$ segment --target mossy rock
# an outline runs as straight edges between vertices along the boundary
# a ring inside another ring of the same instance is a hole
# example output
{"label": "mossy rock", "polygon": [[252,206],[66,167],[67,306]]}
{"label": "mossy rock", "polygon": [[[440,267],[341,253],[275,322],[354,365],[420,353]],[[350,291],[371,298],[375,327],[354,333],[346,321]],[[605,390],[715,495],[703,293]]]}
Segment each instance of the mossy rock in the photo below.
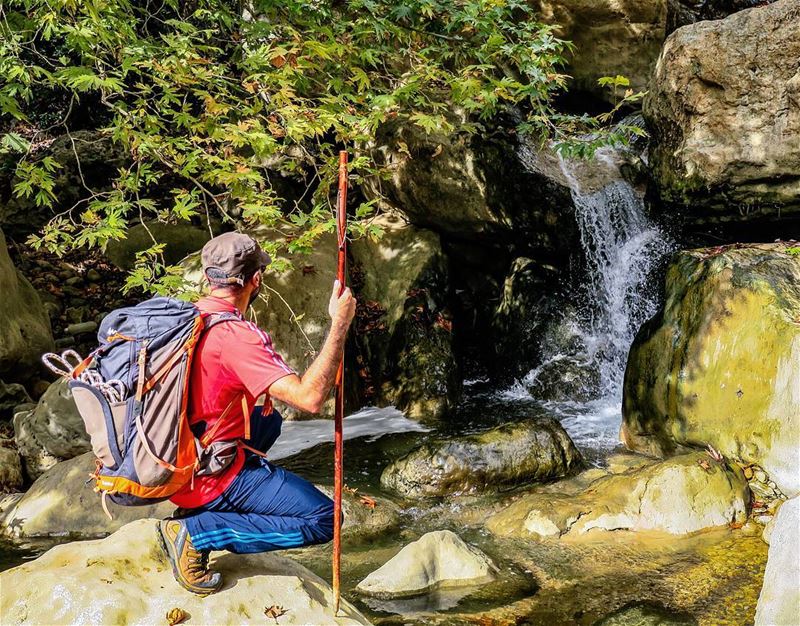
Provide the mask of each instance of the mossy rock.
{"label": "mossy rock", "polygon": [[535,420],[531,419],[506,424],[479,434],[440,440],[424,444],[388,466],[381,476],[381,485],[410,497],[457,495],[488,492],[516,485],[534,483],[565,476],[577,470],[582,464],[581,456],[562,426],[554,419]]}
{"label": "mossy rock", "polygon": [[711,445],[726,456],[763,467],[786,495],[800,491],[800,394],[800,258],[785,244],[775,243],[679,252],[669,268],[666,283],[666,301],[662,310],[640,330],[630,351],[624,385],[622,437],[628,448],[659,456],[671,455],[685,447]]}

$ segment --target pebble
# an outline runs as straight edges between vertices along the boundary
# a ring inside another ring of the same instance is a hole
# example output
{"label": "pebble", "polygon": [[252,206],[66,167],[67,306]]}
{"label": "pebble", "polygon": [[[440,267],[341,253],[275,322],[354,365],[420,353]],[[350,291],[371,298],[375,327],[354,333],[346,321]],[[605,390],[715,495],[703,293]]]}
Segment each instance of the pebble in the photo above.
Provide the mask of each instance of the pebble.
{"label": "pebble", "polygon": [[764,471],[759,469],[754,472],[754,477],[757,481],[762,483],[766,483],[768,479],[767,475]]}
{"label": "pebble", "polygon": [[65,285],[62,287],[62,291],[65,295],[79,297],[83,295],[83,290],[70,285]]}
{"label": "pebble", "polygon": [[65,284],[71,286],[75,286],[81,284],[82,284],[83,280],[80,276],[74,276],[67,279],[66,278]]}
{"label": "pebble", "polygon": [[70,335],[76,335],[93,332],[98,328],[97,322],[91,321],[86,322],[71,324],[66,328],[66,332]]}
{"label": "pebble", "polygon": [[71,324],[78,324],[84,321],[85,317],[85,307],[73,307],[75,306],[66,308],[64,313],[66,320]]}
{"label": "pebble", "polygon": [[86,279],[90,282],[99,282],[102,278],[101,274],[96,270],[92,268],[86,272]]}
{"label": "pebble", "polygon": [[71,336],[57,338],[54,342],[56,349],[65,348],[71,346],[75,344],[75,338]]}
{"label": "pebble", "polygon": [[75,275],[73,271],[65,269],[58,272],[58,276],[63,280],[67,280]]}
{"label": "pebble", "polygon": [[754,474],[753,470],[751,466],[748,466],[744,468],[743,472],[746,479],[748,480],[752,479]]}

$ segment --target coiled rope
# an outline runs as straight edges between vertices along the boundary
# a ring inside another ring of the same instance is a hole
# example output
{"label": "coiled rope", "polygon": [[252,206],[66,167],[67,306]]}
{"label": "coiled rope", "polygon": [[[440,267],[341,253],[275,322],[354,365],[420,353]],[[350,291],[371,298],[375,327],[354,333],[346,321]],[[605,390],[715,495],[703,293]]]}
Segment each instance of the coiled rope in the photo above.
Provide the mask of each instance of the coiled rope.
{"label": "coiled rope", "polygon": [[102,376],[96,370],[84,369],[79,376],[75,377],[72,372],[84,361],[75,350],[68,349],[60,354],[47,352],[42,357],[42,361],[47,368],[59,376],[80,381],[98,389],[109,402],[114,403],[122,402],[127,397],[127,389],[124,383],[118,379],[103,380]]}

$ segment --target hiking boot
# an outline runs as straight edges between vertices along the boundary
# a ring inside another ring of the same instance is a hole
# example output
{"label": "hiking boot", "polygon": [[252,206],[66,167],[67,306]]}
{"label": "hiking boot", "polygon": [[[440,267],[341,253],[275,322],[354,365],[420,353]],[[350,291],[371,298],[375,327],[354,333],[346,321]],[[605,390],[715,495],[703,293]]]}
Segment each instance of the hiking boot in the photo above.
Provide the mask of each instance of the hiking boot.
{"label": "hiking boot", "polygon": [[172,567],[174,576],[178,583],[187,590],[199,595],[207,595],[215,592],[221,587],[222,578],[219,573],[209,571],[208,566],[209,551],[200,551],[195,548],[189,535],[187,527],[183,521],[170,518],[165,520],[160,520],[157,525],[157,533],[162,546]]}

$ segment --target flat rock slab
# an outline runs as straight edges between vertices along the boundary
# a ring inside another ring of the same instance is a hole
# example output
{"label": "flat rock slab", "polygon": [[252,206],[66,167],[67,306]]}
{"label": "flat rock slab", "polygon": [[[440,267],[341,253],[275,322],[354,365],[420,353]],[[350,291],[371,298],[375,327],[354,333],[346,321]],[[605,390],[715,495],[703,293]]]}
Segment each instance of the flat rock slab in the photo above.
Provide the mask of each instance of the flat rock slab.
{"label": "flat rock slab", "polygon": [[576,494],[537,493],[524,496],[488,520],[487,527],[496,534],[535,537],[581,535],[591,530],[649,530],[677,534],[684,534],[711,527],[745,522],[750,495],[746,480],[740,470],[725,463],[715,461],[704,453],[692,453],[598,479]]}
{"label": "flat rock slab", "polygon": [[387,598],[410,597],[443,587],[450,587],[482,583],[493,579],[497,569],[489,557],[476,548],[469,545],[451,531],[444,530],[426,533],[418,540],[407,545],[394,557],[359,583],[356,590],[365,595]]}
{"label": "flat rock slab", "polygon": [[248,555],[224,554],[211,559],[211,567],[222,573],[225,583],[219,592],[203,598],[182,589],[177,583],[156,538],[156,520],[148,519],[130,523],[106,539],[66,544],[53,548],[35,560],[0,574],[0,624],[167,624],[166,613],[176,607],[188,613],[187,624],[266,624],[274,621],[265,616],[266,609],[276,605],[286,611],[279,619],[279,624],[369,624],[368,620],[343,599],[338,618],[334,617],[332,591],[326,582],[295,562],[273,554]]}

